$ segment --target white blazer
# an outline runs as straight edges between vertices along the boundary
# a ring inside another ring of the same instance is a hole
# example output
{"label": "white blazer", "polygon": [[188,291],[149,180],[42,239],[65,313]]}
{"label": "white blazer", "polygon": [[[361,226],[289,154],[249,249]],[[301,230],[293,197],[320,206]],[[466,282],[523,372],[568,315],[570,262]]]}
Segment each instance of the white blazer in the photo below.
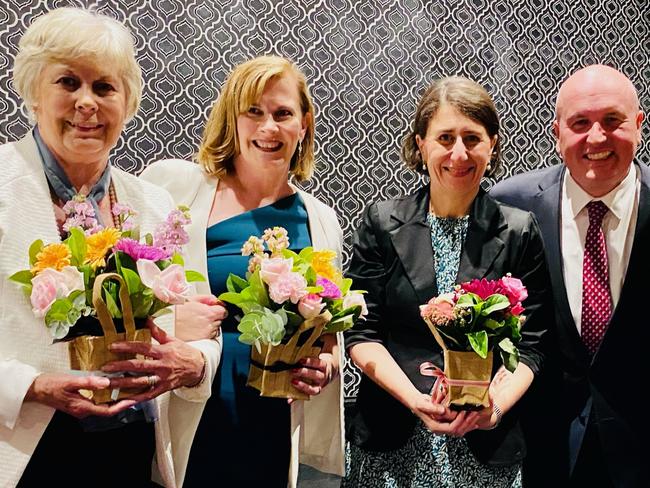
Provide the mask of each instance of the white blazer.
{"label": "white blazer", "polygon": [[[40,238],[46,243],[60,242],[50,192],[36,144],[30,133],[19,141],[0,146],[0,298],[0,487],[14,486],[20,478],[54,412],[54,408],[35,402],[23,402],[24,396],[35,378],[43,372],[69,372],[67,343],[52,344],[52,339],[42,320],[34,317],[29,300],[16,283],[8,281],[8,277],[16,271],[29,268],[28,251],[31,242]],[[156,454],[154,476],[167,487],[180,486],[193,436],[203,408],[211,390],[211,381],[216,371],[220,356],[220,343],[206,340],[192,343],[206,355],[206,380],[196,388],[183,388],[156,398],[159,420],[156,424]],[[163,220],[174,204],[166,191],[113,167],[112,176],[118,200],[138,211],[138,223],[143,233],[150,232]],[[159,325],[173,334],[173,321],[161,321]],[[172,418],[177,419],[179,409],[183,412],[182,423],[167,422]]]}
{"label": "white blazer", "polygon": [[[310,400],[293,402],[291,407],[292,451],[290,467],[289,487],[295,487],[297,483],[299,463],[307,464],[325,472],[344,475],[344,436],[343,393],[340,374],[337,379],[328,385],[321,393]],[[177,204],[187,205],[191,209],[192,223],[187,229],[190,235],[186,264],[207,276],[206,231],[210,212],[219,180],[205,173],[199,165],[187,161],[175,159],[156,162],[146,168],[141,177],[168,190]],[[332,209],[304,191],[294,187],[299,193],[305,205],[308,216],[310,232],[315,248],[328,248],[336,251],[341,266],[343,235],[335,213]],[[342,375],[343,355],[343,346],[339,333],[339,369]],[[209,283],[204,283],[200,293],[210,293]]]}

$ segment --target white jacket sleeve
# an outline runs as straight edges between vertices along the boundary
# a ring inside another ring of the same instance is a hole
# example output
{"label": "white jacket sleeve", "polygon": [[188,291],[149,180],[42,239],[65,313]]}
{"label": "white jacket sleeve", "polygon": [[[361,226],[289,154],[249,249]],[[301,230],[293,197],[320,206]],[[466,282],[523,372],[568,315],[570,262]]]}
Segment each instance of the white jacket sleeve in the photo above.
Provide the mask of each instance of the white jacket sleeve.
{"label": "white jacket sleeve", "polygon": [[10,429],[13,429],[18,419],[24,398],[27,392],[34,380],[40,373],[38,370],[31,366],[14,359],[6,360],[0,360],[0,424]]}

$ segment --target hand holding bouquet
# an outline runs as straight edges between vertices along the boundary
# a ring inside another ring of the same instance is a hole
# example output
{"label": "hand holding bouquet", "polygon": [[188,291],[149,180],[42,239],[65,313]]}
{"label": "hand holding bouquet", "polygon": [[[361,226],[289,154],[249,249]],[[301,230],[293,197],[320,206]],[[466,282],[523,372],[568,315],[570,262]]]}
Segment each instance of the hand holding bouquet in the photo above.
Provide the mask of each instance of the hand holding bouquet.
{"label": "hand holding bouquet", "polygon": [[288,371],[297,366],[301,358],[318,355],[320,349],[313,346],[320,335],[342,331],[352,327],[356,320],[367,313],[363,292],[351,290],[352,280],[343,278],[341,271],[333,263],[337,254],[330,250],[315,250],[310,246],[297,253],[290,250],[287,232],[282,226],[265,230],[263,237],[250,236],[242,248],[242,255],[250,256],[248,272],[245,279],[231,274],[227,281],[227,292],[220,295],[219,299],[237,306],[243,313],[237,329],[242,333],[239,339],[242,343],[253,345],[251,370],[248,383],[258,388],[263,396],[274,396],[300,398],[305,398],[291,387]]}
{"label": "hand holding bouquet", "polygon": [[[106,362],[127,358],[110,352],[107,345],[118,340],[135,340],[150,342],[149,330],[145,328],[147,319],[165,312],[170,305],[183,303],[190,291],[189,281],[205,280],[198,272],[184,270],[180,249],[188,240],[183,226],[190,222],[186,207],[173,210],[164,222],[157,227],[154,236],[148,234],[141,243],[137,231],[131,224],[136,213],[124,205],[115,205],[113,211],[123,230],[100,227],[94,217],[92,207],[82,198],[65,204],[64,210],[69,216],[63,228],[69,235],[63,242],[46,244],[39,239],[32,243],[29,250],[30,269],[19,271],[8,278],[22,285],[29,298],[35,316],[44,320],[45,325],[55,341],[68,340],[72,369],[96,371]],[[92,398],[98,403],[117,399],[99,395]]]}
{"label": "hand holding bouquet", "polygon": [[489,406],[488,390],[492,369],[492,351],[496,348],[501,356],[504,367],[514,373],[520,357],[516,345],[521,339],[520,329],[524,321],[522,302],[527,298],[527,291],[520,280],[508,275],[498,280],[475,280],[457,285],[454,291],[432,298],[427,304],[420,307],[422,316],[444,352],[445,362],[445,372],[441,372],[428,362],[421,366],[422,373],[439,377],[436,387],[444,386],[449,392],[447,403],[458,408]]}

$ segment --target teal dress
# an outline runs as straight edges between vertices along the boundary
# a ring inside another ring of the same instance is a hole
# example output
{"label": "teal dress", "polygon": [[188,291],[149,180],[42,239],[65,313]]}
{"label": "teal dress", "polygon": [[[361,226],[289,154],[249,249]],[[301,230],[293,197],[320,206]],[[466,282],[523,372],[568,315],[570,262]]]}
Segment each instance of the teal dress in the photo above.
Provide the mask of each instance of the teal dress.
{"label": "teal dress", "polygon": [[[342,484],[343,488],[371,487],[376,488],[426,488],[433,487],[456,488],[464,487],[481,488],[517,488],[521,487],[520,465],[509,466],[491,466],[479,463],[471,452],[465,439],[456,437],[435,434],[428,430],[422,422],[418,421],[415,430],[404,446],[392,451],[369,451],[348,443],[346,461],[346,476]],[[468,230],[468,216],[457,218],[442,218],[429,214],[427,220],[430,226],[434,260],[434,272],[439,293],[451,292],[454,288],[459,269],[462,247]]]}
{"label": "teal dress", "polygon": [[[250,346],[238,342],[237,318],[241,313],[237,308],[228,306],[229,315],[222,325],[223,349],[220,365],[212,386],[212,395],[206,405],[191,450],[184,487],[257,486],[286,488],[291,449],[290,430],[290,408],[286,399],[260,397],[258,391],[246,385],[250,362]],[[226,279],[230,273],[245,277],[249,258],[241,255],[241,247],[250,235],[261,236],[265,229],[277,226],[287,228],[291,250],[298,251],[311,245],[306,208],[297,192],[272,204],[238,215],[209,227],[206,234],[208,277],[212,293],[218,295],[226,290]]]}

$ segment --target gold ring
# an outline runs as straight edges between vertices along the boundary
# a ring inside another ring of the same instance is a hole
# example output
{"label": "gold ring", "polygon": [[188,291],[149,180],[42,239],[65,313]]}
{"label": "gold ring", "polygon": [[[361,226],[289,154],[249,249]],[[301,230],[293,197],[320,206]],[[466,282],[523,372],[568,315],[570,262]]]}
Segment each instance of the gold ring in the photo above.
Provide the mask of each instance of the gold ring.
{"label": "gold ring", "polygon": [[154,375],[150,375],[148,376],[147,377],[147,383],[149,388],[153,388],[155,385],[157,381],[157,377]]}

